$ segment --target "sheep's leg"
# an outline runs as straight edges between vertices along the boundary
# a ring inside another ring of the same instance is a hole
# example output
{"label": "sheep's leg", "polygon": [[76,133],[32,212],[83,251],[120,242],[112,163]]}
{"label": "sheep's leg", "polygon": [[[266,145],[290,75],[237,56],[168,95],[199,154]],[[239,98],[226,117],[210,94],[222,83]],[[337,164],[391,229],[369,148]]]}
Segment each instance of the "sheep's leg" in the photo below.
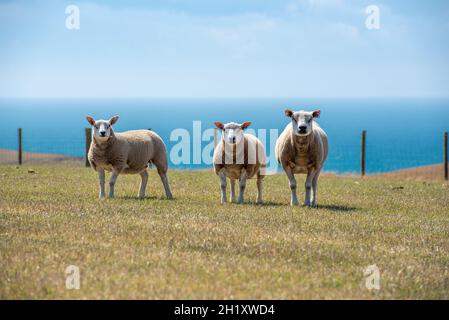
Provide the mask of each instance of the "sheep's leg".
{"label": "sheep's leg", "polygon": [[317,189],[317,185],[319,174],[320,176],[320,171],[317,171],[312,181],[312,194],[311,207],[316,207]]}
{"label": "sheep's leg", "polygon": [[160,170],[158,167],[158,173],[163,184],[163,185],[167,199],[173,199],[173,196],[171,192],[167,175],[166,170]]}
{"label": "sheep's leg", "polygon": [[109,198],[114,198],[114,192],[115,184],[119,174],[120,174],[120,170],[114,169],[113,169],[111,177],[109,183],[110,188],[109,193]]}
{"label": "sheep's leg", "polygon": [[311,196],[312,182],[314,175],[314,171],[309,171],[307,174],[306,180],[305,183],[305,200],[304,205],[308,207],[310,207],[310,200]]}
{"label": "sheep's leg", "polygon": [[316,175],[317,175],[317,171],[315,170],[313,170],[308,172],[307,177],[305,183],[305,191],[306,189],[305,196],[305,206],[309,207],[313,207],[313,202],[312,202],[311,203],[311,196],[313,196],[312,200],[313,201],[314,198],[314,197],[312,194],[313,181]]}
{"label": "sheep's leg", "polygon": [[148,172],[146,169],[140,173],[141,178],[141,182],[138,196],[142,199],[145,197],[145,192],[148,180]]}
{"label": "sheep's leg", "polygon": [[244,202],[244,193],[246,186],[247,174],[246,170],[242,170],[242,172],[239,181],[240,191],[239,196],[238,203],[241,204]]}
{"label": "sheep's leg", "polygon": [[230,202],[234,202],[236,201],[235,188],[235,179],[231,179],[230,182],[231,189]]}
{"label": "sheep's leg", "polygon": [[261,204],[263,201],[262,193],[263,187],[263,176],[259,175],[257,177],[257,196],[256,200],[257,204]]}
{"label": "sheep's leg", "polygon": [[100,199],[105,197],[105,171],[103,170],[99,170],[98,172],[100,188],[99,197]]}
{"label": "sheep's leg", "polygon": [[224,168],[220,170],[218,174],[220,179],[221,197],[221,204],[227,203],[226,202],[226,189],[227,185],[225,173],[224,174],[225,169]]}
{"label": "sheep's leg", "polygon": [[163,184],[164,188],[164,189],[167,199],[173,199],[173,197],[169,184],[168,178],[166,173],[162,174],[160,174],[161,180]]}
{"label": "sheep's leg", "polygon": [[292,170],[290,166],[284,166],[284,170],[286,173],[289,181],[289,185],[291,190],[291,205],[293,206],[297,206],[299,203],[297,197],[297,191],[296,193],[297,187],[297,183],[294,175]]}
{"label": "sheep's leg", "polygon": [[168,167],[166,158],[164,159],[154,159],[154,163],[157,169],[159,175],[162,182],[167,199],[173,199],[173,196],[170,188],[168,179],[167,175]]}

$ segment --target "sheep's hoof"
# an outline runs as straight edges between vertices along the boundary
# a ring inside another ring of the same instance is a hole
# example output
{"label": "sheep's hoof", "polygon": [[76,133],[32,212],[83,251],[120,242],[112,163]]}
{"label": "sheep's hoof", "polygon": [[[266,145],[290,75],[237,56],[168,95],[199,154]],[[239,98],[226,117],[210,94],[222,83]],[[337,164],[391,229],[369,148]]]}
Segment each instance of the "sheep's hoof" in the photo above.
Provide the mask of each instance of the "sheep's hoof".
{"label": "sheep's hoof", "polygon": [[304,204],[305,207],[310,208],[316,208],[316,204]]}

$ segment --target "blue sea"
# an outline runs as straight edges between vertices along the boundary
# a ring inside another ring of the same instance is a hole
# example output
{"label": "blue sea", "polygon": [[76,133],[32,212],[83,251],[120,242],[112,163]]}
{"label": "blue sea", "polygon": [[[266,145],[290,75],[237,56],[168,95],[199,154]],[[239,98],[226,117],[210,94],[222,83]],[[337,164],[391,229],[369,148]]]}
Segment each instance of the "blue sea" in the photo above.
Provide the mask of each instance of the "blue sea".
{"label": "blue sea", "polygon": [[[203,169],[211,166],[208,162],[192,163],[198,148],[193,151],[194,139],[199,140],[194,134],[194,121],[201,126],[201,133],[213,127],[213,121],[230,122],[252,121],[252,128],[266,137],[262,138],[266,144],[268,156],[273,159],[275,136],[270,136],[270,132],[281,131],[290,120],[284,116],[284,108],[311,110],[321,109],[321,116],[317,121],[328,134],[330,146],[329,157],[325,166],[325,171],[341,173],[352,173],[360,171],[361,130],[367,130],[367,151],[366,168],[368,173],[377,173],[412,167],[441,163],[443,158],[443,131],[449,131],[449,99],[424,98],[414,99],[319,99],[309,98],[235,99],[226,98],[222,99],[0,99],[0,149],[17,149],[17,128],[23,128],[24,146],[25,151],[61,154],[82,157],[84,153],[84,128],[89,127],[84,117],[89,114],[96,118],[108,119],[117,114],[120,118],[114,129],[118,132],[133,129],[150,128],[158,133],[165,141],[169,152],[180,141],[173,132],[188,132],[192,141],[188,163],[171,163],[171,168],[182,169]],[[206,147],[211,141],[201,141],[201,147]]]}

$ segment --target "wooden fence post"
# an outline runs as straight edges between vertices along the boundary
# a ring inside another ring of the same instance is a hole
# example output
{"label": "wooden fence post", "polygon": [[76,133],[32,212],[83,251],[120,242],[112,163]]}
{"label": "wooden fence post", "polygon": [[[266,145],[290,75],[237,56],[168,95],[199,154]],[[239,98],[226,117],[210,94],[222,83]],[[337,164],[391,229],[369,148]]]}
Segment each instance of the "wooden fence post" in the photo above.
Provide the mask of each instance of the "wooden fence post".
{"label": "wooden fence post", "polygon": [[445,132],[444,135],[444,177],[447,182],[448,179],[448,132]]}
{"label": "wooden fence post", "polygon": [[92,129],[90,128],[86,128],[85,131],[85,166],[87,167],[91,166],[90,165],[88,158],[88,154],[90,147],[92,136]]}
{"label": "wooden fence post", "polygon": [[365,176],[365,170],[366,152],[366,130],[364,130],[362,131],[361,148],[361,175],[362,177]]}
{"label": "wooden fence post", "polygon": [[19,128],[18,131],[18,164],[21,165],[22,165],[22,155],[23,157],[22,150],[22,128]]}

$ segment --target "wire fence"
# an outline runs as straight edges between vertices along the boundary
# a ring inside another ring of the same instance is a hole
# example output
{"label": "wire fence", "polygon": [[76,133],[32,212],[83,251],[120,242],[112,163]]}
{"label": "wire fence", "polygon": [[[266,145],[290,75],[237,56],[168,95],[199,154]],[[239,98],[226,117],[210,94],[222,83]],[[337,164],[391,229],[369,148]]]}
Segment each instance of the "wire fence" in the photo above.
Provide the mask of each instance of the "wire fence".
{"label": "wire fence", "polygon": [[[386,143],[375,135],[368,132],[362,133],[358,136],[343,136],[340,140],[330,139],[330,147],[329,156],[324,169],[327,173],[343,174],[406,180],[448,180],[448,133],[433,133],[416,137],[411,137],[410,141],[396,140],[393,135]],[[90,128],[80,132],[67,132],[59,136],[55,135],[50,136],[41,130],[27,130],[18,128],[17,131],[5,133],[0,149],[0,165],[37,165],[41,164],[75,166],[87,166],[86,155],[90,143],[91,135]],[[203,169],[211,166],[206,164],[186,165],[181,166],[170,164],[173,169]],[[274,150],[267,150],[268,158],[275,161]],[[167,143],[169,150],[173,143]],[[219,136],[215,133],[215,139]]]}
{"label": "wire fence", "polygon": [[7,146],[0,149],[0,164],[15,164],[19,165],[24,164],[52,164],[75,165],[82,166],[84,163],[84,154],[85,150],[84,145],[85,141],[83,135],[70,134],[50,137],[45,133],[40,130],[29,130],[18,128],[15,134],[8,132],[8,142],[1,144]]}

